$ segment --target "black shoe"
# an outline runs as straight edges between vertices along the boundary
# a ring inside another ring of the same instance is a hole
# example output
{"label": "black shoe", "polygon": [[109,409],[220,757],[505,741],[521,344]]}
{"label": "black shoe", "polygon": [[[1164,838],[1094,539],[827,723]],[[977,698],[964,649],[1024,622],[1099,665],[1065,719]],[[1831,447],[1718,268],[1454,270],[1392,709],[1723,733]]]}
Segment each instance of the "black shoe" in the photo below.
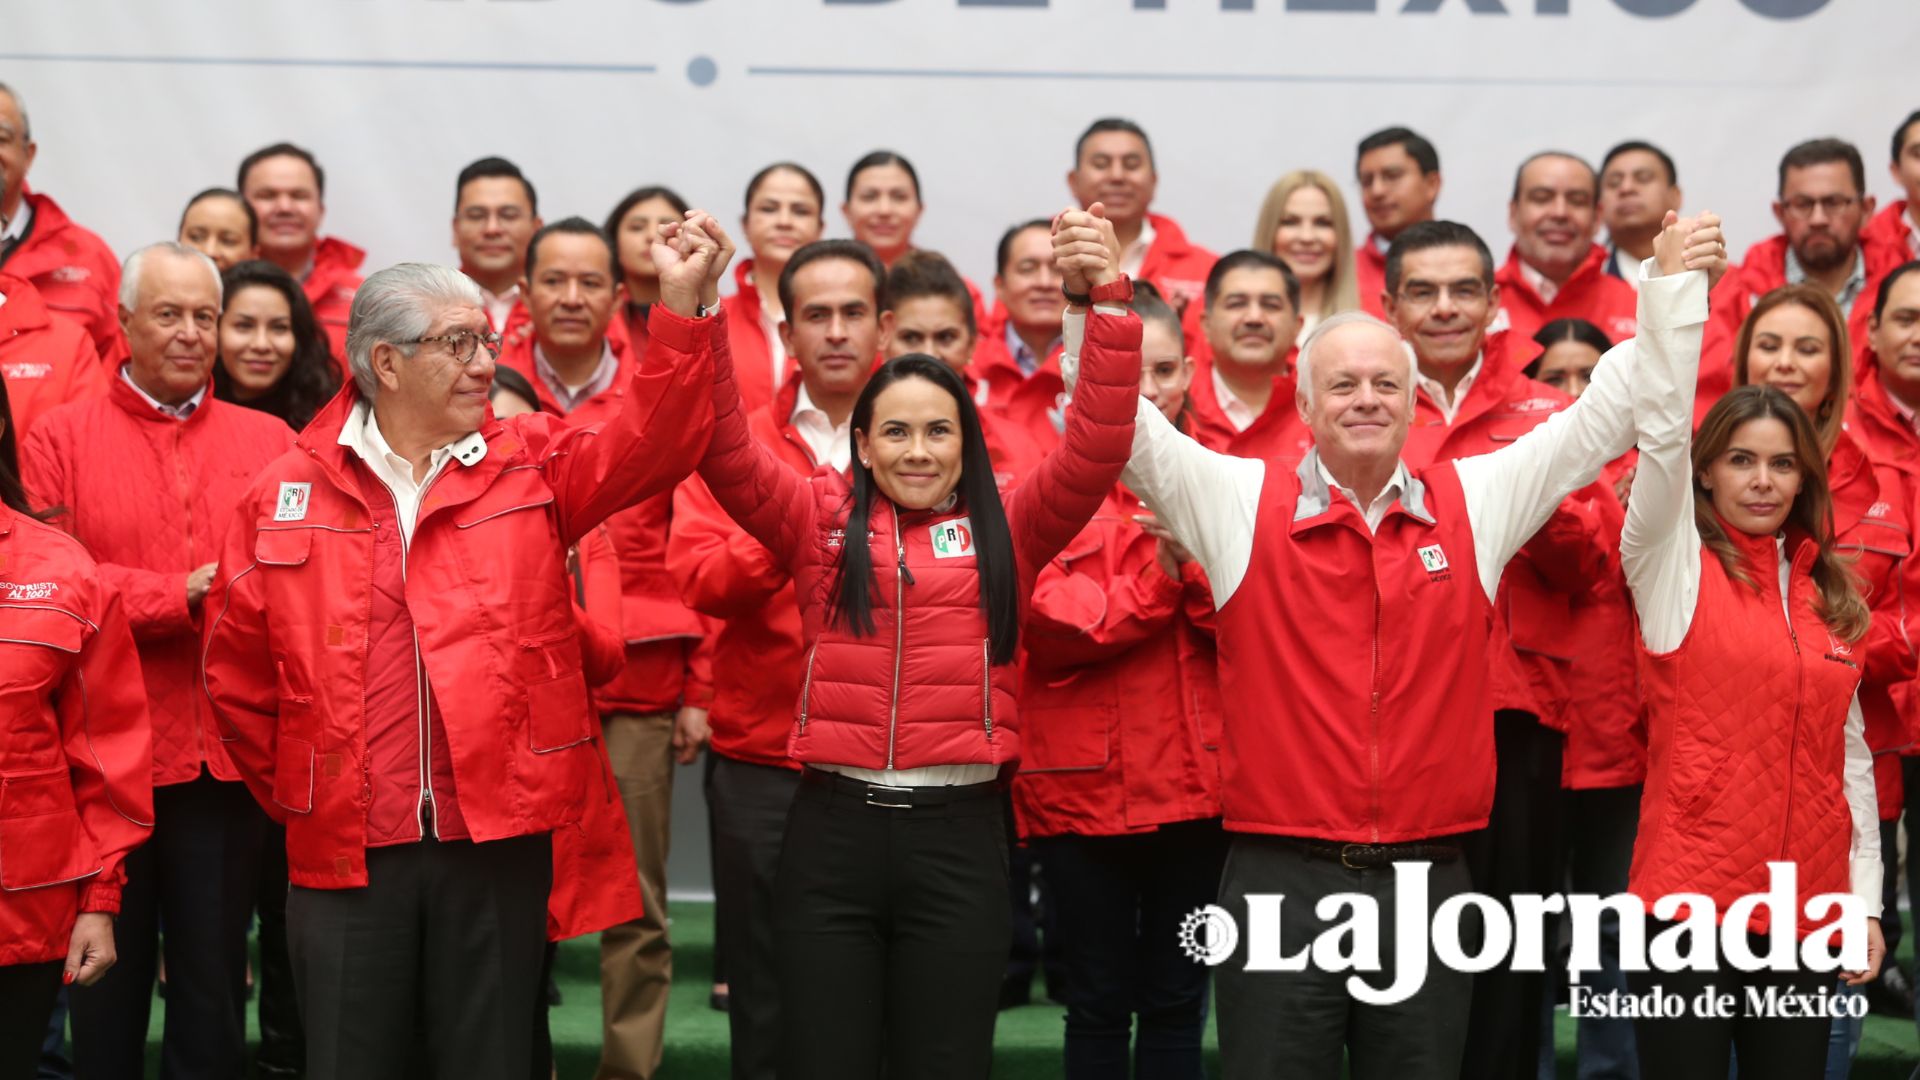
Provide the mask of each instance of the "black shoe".
{"label": "black shoe", "polygon": [[1915,989],[1904,971],[1889,959],[1879,977],[1864,988],[1870,1012],[1904,1019],[1914,1016]]}
{"label": "black shoe", "polygon": [[709,1004],[712,1010],[725,1013],[730,1011],[730,991],[715,990],[710,992]]}

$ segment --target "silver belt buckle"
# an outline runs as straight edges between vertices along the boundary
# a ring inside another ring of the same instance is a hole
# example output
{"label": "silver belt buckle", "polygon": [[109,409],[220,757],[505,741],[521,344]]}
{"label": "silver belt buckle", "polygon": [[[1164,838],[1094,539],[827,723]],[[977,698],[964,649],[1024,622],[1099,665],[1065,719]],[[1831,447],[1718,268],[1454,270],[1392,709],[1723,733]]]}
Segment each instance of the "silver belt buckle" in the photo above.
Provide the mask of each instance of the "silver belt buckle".
{"label": "silver belt buckle", "polygon": [[912,788],[895,786],[879,785],[870,783],[867,788],[866,795],[866,805],[885,808],[906,809],[913,808],[913,802],[888,802],[879,800],[887,793],[894,792],[910,792]]}

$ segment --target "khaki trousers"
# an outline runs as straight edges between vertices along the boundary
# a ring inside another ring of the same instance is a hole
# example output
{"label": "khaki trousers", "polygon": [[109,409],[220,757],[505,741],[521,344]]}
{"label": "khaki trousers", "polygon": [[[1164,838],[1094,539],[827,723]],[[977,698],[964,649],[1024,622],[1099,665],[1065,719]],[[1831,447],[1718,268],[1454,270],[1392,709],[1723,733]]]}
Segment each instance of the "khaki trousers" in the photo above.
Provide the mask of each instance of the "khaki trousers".
{"label": "khaki trousers", "polygon": [[647,714],[613,713],[602,718],[605,743],[618,784],[635,851],[644,906],[644,917],[605,930],[599,941],[604,1043],[596,1080],[652,1080],[662,1060],[664,1022],[672,976],[671,949],[666,927],[666,870],[669,847],[673,765],[671,747],[673,712]]}

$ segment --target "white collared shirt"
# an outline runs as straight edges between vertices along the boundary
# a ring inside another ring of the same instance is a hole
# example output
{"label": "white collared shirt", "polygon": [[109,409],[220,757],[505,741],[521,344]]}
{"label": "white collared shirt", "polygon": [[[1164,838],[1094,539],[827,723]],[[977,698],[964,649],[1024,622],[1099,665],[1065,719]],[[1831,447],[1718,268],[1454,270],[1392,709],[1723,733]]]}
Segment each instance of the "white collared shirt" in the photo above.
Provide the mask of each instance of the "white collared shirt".
{"label": "white collared shirt", "polygon": [[826,465],[839,472],[846,472],[851,462],[850,418],[835,426],[825,411],[814,405],[803,381],[798,390],[794,408],[790,421],[803,440],[817,465]]}
{"label": "white collared shirt", "polygon": [[1638,260],[1615,245],[1611,245],[1608,254],[1608,264],[1612,273],[1637,291],[1640,283],[1637,271]]}
{"label": "white collared shirt", "polygon": [[432,451],[428,473],[417,483],[413,480],[413,463],[394,452],[382,433],[370,404],[361,399],[343,426],[337,442],[355,452],[388,488],[394,500],[396,519],[404,545],[409,547],[422,497],[450,460],[469,466],[476,464],[486,455],[485,439],[477,431]]}
{"label": "white collared shirt", "polygon": [[520,301],[521,293],[517,283],[508,290],[497,295],[488,290],[485,286],[480,286],[483,304],[493,330],[497,333],[505,333],[507,321],[514,306]]}
{"label": "white collared shirt", "polygon": [[16,216],[8,220],[4,229],[0,231],[0,249],[23,239],[31,222],[33,211],[31,202],[23,196],[20,201],[19,210]]}
{"label": "white collared shirt", "polygon": [[1544,303],[1551,304],[1559,291],[1560,286],[1523,259],[1520,259],[1520,270],[1522,278],[1539,296]]}
{"label": "white collared shirt", "polygon": [[188,400],[177,405],[171,405],[160,402],[145,391],[131,376],[130,363],[121,365],[120,377],[139,394],[141,398],[158,412],[172,419],[183,421],[191,417],[204,401],[210,384],[205,384],[192,396]]}
{"label": "white collared shirt", "polygon": [[1213,388],[1222,412],[1237,431],[1243,432],[1249,428],[1257,418],[1257,413],[1234,393],[1221,375],[1216,363],[1210,370]]}
{"label": "white collared shirt", "polygon": [[780,386],[787,374],[787,353],[779,328],[784,319],[780,314],[769,312],[763,305],[759,313],[760,325],[768,345],[769,356],[772,368],[771,375],[771,384],[776,388]]}
{"label": "white collared shirt", "polygon": [[1371,531],[1376,532],[1385,515],[1410,487],[1410,474],[1403,461],[1397,461],[1395,469],[1387,484],[1369,504],[1362,505],[1355,490],[1343,485],[1335,478],[1322,459],[1316,453],[1315,458],[1322,478],[1332,490],[1337,490],[1358,508]]}
{"label": "white collared shirt", "polygon": [[1910,203],[1906,213],[1909,227],[1907,241],[1911,258],[1920,259],[1920,213]]}
{"label": "white collared shirt", "polygon": [[1143,216],[1140,233],[1123,253],[1119,265],[1120,272],[1131,278],[1137,278],[1140,274],[1146,257],[1156,237],[1156,232],[1149,217]]}
{"label": "white collared shirt", "polygon": [[[1446,423],[1452,423],[1482,368],[1484,360],[1484,349],[1466,373],[1455,386],[1452,395],[1448,394],[1443,384],[1427,376],[1420,371],[1416,360],[1413,366],[1414,380],[1417,389],[1425,391],[1430,400],[1439,408]],[[1411,344],[1406,346],[1411,355]]]}
{"label": "white collared shirt", "polygon": [[533,347],[534,366],[537,375],[563,410],[569,412],[611,387],[618,373],[618,361],[609,342],[604,339],[601,360],[587,381],[579,386],[570,386],[564,382],[548,360],[538,342]]}

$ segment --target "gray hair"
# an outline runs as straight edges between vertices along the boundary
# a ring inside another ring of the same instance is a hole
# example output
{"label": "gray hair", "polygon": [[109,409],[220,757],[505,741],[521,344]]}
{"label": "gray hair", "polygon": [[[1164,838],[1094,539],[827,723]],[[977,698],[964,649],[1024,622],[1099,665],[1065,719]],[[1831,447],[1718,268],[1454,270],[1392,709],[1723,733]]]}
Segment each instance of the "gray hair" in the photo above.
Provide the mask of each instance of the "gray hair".
{"label": "gray hair", "polygon": [[1295,364],[1298,391],[1310,407],[1315,397],[1311,369],[1311,358],[1317,344],[1331,332],[1345,326],[1358,324],[1372,326],[1385,331],[1401,342],[1408,364],[1408,386],[1411,391],[1414,360],[1411,351],[1406,348],[1397,328],[1364,310],[1351,310],[1333,315],[1319,322],[1301,345]]}
{"label": "gray hair", "polygon": [[141,273],[145,258],[151,252],[160,252],[172,257],[188,259],[204,266],[214,282],[217,303],[224,305],[224,288],[221,274],[216,264],[206,254],[191,246],[174,241],[161,241],[150,244],[131,253],[122,265],[118,304],[130,312],[137,308]]}
{"label": "gray hair", "polygon": [[393,344],[410,358],[418,346],[412,343],[427,333],[440,307],[457,304],[485,307],[478,285],[461,272],[439,264],[411,262],[399,264],[369,276],[357,289],[351,307],[347,345],[349,369],[360,393],[371,402],[377,397],[379,385],[373,369],[372,356],[376,344]]}
{"label": "gray hair", "polygon": [[22,128],[20,138],[23,143],[28,143],[32,142],[30,121],[24,100],[18,91],[5,82],[0,80],[0,93],[4,93],[13,100],[16,110],[19,114]]}

